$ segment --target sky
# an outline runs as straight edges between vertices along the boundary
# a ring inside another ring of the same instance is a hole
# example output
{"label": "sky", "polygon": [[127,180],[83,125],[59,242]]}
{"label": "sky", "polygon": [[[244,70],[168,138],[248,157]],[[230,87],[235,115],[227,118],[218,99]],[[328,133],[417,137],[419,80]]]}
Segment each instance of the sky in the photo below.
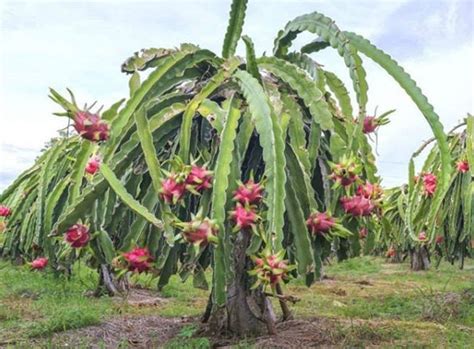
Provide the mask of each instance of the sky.
{"label": "sky", "polygon": [[[6,187],[24,170],[31,166],[43,145],[61,129],[66,126],[67,120],[51,114],[61,110],[47,96],[49,86],[65,94],[66,86],[72,89],[80,103],[97,101],[106,107],[128,95],[128,77],[119,71],[124,60],[142,48],[157,47],[175,47],[184,42],[191,42],[220,53],[227,23],[230,0],[198,1],[163,0],[159,1],[52,1],[4,1],[0,3],[0,191]],[[286,0],[250,0],[243,32],[254,40],[257,54],[271,53],[276,34],[288,21],[301,14],[318,11],[334,19],[341,29],[361,34],[395,58],[416,81],[435,108],[447,130],[457,125],[468,112],[474,113],[474,0],[320,0],[308,1]],[[423,141],[431,137],[431,131],[426,121],[403,91],[383,70],[363,56],[369,87],[369,114],[378,108],[378,114],[394,108],[390,124],[379,129],[376,148],[379,171],[385,186],[399,185],[406,181],[408,159]],[[313,57],[327,69],[334,72],[350,86],[349,75],[341,59],[334,50],[327,49]],[[313,34],[302,34],[295,42],[295,49],[315,38]],[[240,42],[237,53],[244,55],[244,47]]]}

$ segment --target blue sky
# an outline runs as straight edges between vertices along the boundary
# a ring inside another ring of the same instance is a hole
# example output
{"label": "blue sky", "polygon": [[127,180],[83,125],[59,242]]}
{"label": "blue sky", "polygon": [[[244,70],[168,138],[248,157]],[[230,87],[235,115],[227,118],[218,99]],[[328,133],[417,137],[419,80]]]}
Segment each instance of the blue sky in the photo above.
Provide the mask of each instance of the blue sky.
{"label": "blue sky", "polygon": [[[71,87],[80,102],[96,101],[107,106],[128,94],[127,77],[119,72],[121,63],[134,52],[145,47],[173,47],[182,42],[191,42],[219,53],[227,22],[229,1],[51,1],[0,1],[0,159],[0,190],[4,188],[23,170],[31,166],[43,144],[65,125],[65,120],[50,114],[59,109],[47,98],[48,86],[64,91],[65,87]],[[468,112],[474,112],[474,58],[473,1],[469,0],[338,1],[250,0],[244,32],[253,38],[258,53],[271,52],[274,37],[287,21],[303,13],[318,11],[332,17],[341,28],[362,34],[396,58],[416,80],[430,100],[447,128],[451,128]],[[380,112],[395,108],[391,123],[380,130],[378,140],[378,163],[385,185],[401,184],[406,178],[408,158],[423,140],[430,137],[430,130],[426,122],[400,88],[377,66],[365,59],[369,85],[369,111],[373,111],[377,105]],[[329,70],[334,71],[350,85],[347,72],[337,53],[328,50],[315,58]],[[299,46],[315,37],[305,33],[295,43]],[[243,47],[239,45],[239,52],[243,54]]]}

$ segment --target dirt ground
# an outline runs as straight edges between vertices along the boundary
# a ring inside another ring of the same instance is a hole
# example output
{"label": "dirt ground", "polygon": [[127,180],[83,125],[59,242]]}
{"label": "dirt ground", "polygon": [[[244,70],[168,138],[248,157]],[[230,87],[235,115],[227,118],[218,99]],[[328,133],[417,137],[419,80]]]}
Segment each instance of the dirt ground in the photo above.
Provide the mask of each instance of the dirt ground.
{"label": "dirt ground", "polygon": [[[127,348],[142,349],[167,347],[172,339],[173,345],[169,348],[181,348],[180,343],[176,338],[184,327],[194,325],[199,326],[199,320],[195,318],[167,318],[156,316],[125,316],[110,319],[99,325],[57,333],[51,338],[48,346],[56,347],[89,348]],[[310,319],[296,319],[277,324],[277,335],[260,337],[246,340],[224,337],[207,337],[210,348],[229,348],[233,347],[242,348],[246,347],[272,349],[315,348],[334,348],[349,347],[354,343],[345,341],[346,334],[355,327],[359,334],[360,339],[370,343],[369,347],[386,347],[392,344],[382,335],[365,330],[361,330],[361,321],[352,322],[322,318],[314,318]],[[193,346],[185,341],[182,348],[205,348],[209,346]],[[363,322],[365,326],[380,327],[384,324],[372,322]]]}
{"label": "dirt ground", "polygon": [[[55,334],[52,338],[50,343],[53,347],[60,346],[64,347],[111,348],[118,348],[122,347],[139,349],[154,348],[165,346],[167,342],[177,336],[180,331],[184,326],[197,323],[197,319],[187,318],[166,318],[154,316],[132,316],[110,319],[99,325]],[[331,331],[332,322],[325,319],[313,319],[309,320],[291,320],[277,325],[278,334],[274,336],[263,336],[252,340],[252,344],[259,348],[280,348],[284,349],[318,347],[333,347],[336,343],[340,343],[340,337],[328,335]],[[228,348],[239,343],[237,339],[213,337],[209,338],[212,348]]]}
{"label": "dirt ground", "polygon": [[92,348],[153,348],[161,346],[169,340],[176,336],[181,328],[192,320],[167,318],[152,316],[126,316],[110,319],[97,326],[92,326],[58,333],[53,336],[51,341],[54,346],[65,346],[73,348],[83,347]]}

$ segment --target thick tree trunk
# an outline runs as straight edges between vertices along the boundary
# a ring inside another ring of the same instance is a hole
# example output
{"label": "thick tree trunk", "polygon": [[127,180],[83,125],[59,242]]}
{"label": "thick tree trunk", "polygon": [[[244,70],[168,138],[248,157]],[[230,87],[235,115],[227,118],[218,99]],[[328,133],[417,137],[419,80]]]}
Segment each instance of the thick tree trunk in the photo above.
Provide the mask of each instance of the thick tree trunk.
{"label": "thick tree trunk", "polygon": [[251,291],[251,281],[247,272],[251,262],[245,253],[250,243],[251,233],[248,231],[241,231],[237,236],[234,245],[233,257],[234,271],[234,278],[227,289],[227,299],[225,307],[219,307],[212,303],[212,298],[209,299],[209,304],[203,317],[203,321],[208,323],[207,332],[211,334],[228,335],[232,335],[242,337],[258,336],[264,334],[275,334],[275,325],[276,317],[273,311],[272,305],[269,299],[260,287]]}
{"label": "thick tree trunk", "polygon": [[94,296],[98,297],[106,294],[110,296],[122,295],[128,291],[129,289],[128,281],[125,277],[120,279],[116,278],[110,269],[109,265],[101,264],[99,270],[99,282],[97,287],[94,293]]}
{"label": "thick tree trunk", "polygon": [[416,271],[426,270],[429,269],[430,265],[430,261],[429,254],[428,250],[426,246],[419,246],[421,247],[416,247],[412,249],[411,248],[410,254],[411,262],[410,267],[411,265],[411,270]]}

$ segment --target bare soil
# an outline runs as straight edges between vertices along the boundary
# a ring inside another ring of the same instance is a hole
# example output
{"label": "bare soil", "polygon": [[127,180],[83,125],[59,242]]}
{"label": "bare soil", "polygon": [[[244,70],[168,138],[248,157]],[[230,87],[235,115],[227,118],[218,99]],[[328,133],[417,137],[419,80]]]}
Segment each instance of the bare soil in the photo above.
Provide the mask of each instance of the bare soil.
{"label": "bare soil", "polygon": [[126,303],[130,306],[135,307],[146,307],[162,305],[164,303],[168,302],[168,299],[161,297],[157,296],[157,292],[150,290],[138,288],[133,288],[123,297],[117,296],[112,298],[115,302],[120,303]]}
{"label": "bare soil", "polygon": [[[118,348],[122,347],[139,349],[152,348],[161,348],[169,341],[175,338],[183,327],[194,324],[199,326],[198,319],[192,318],[167,318],[155,316],[127,316],[110,319],[97,326],[92,326],[76,330],[71,330],[55,334],[49,343],[56,347]],[[322,318],[315,318],[311,319],[300,319],[283,322],[277,325],[277,335],[271,336],[264,336],[249,339],[243,342],[251,344],[258,348],[266,349],[341,348],[354,343],[347,343],[345,337],[353,325],[360,325],[341,320]],[[223,337],[209,337],[212,348],[230,348],[234,345],[242,343],[242,339]],[[384,341],[383,337],[369,331],[364,334],[359,333],[357,337],[366,343],[370,343],[370,347],[374,347],[391,344]],[[376,327],[381,325],[367,321],[365,325]]]}
{"label": "bare soil", "polygon": [[193,321],[192,319],[166,318],[155,316],[124,316],[110,319],[99,325],[87,327],[75,330],[71,330],[54,334],[51,341],[54,346],[78,348],[80,347],[95,348],[155,348],[163,346],[165,343],[177,335],[183,326]]}

